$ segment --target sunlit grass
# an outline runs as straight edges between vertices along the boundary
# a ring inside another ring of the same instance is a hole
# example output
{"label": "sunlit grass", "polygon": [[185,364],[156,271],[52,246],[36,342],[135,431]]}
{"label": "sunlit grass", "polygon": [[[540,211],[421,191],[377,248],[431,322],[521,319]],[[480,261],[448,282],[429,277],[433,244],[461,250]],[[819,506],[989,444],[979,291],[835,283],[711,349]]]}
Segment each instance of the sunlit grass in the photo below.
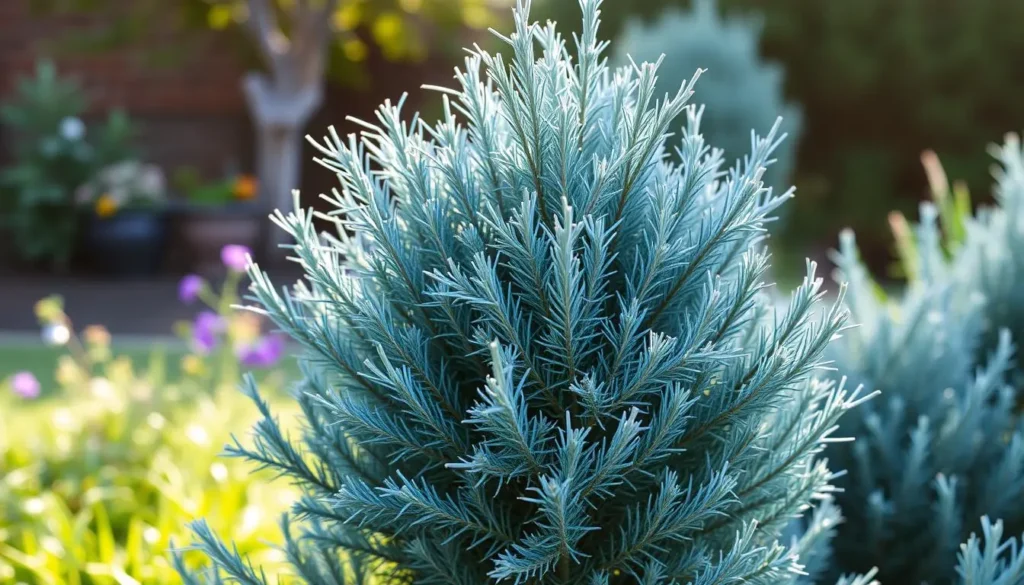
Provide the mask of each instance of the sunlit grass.
{"label": "sunlit grass", "polygon": [[[0,381],[19,371],[30,371],[39,379],[45,395],[48,391],[58,387],[55,377],[55,365],[59,357],[67,353],[65,347],[49,347],[41,343],[0,343]],[[138,344],[115,344],[113,349],[116,354],[125,356],[132,360],[134,365],[141,366],[147,363],[154,351],[162,351],[167,358],[168,376],[175,378],[180,376],[180,359],[186,352],[184,347],[173,347],[173,344],[142,343]]]}
{"label": "sunlit grass", "polygon": [[[25,583],[29,585],[175,585],[181,582],[170,563],[169,549],[191,542],[187,523],[204,517],[218,533],[227,536],[258,563],[279,571],[283,557],[269,543],[281,544],[276,520],[296,495],[287,482],[272,482],[272,473],[256,473],[243,461],[220,456],[231,434],[244,435],[256,416],[255,407],[239,393],[195,394],[169,385],[147,389],[142,378],[59,391],[51,401],[21,401],[9,395],[0,397],[0,583]],[[203,555],[194,552],[186,556],[188,564],[204,563]]]}
{"label": "sunlit grass", "polygon": [[[0,341],[0,382],[18,371],[31,371],[40,381],[44,397],[57,387],[55,364],[60,356],[68,353],[65,347],[50,347],[40,342],[36,343],[24,341]],[[188,354],[187,348],[180,342],[175,340],[160,341],[149,340],[133,342],[114,342],[112,348],[113,354],[129,358],[136,367],[143,369],[155,355],[162,355],[166,364],[168,380],[175,380],[181,377],[181,358]],[[294,359],[289,357],[282,361],[281,368],[288,379],[296,379],[300,375]]]}

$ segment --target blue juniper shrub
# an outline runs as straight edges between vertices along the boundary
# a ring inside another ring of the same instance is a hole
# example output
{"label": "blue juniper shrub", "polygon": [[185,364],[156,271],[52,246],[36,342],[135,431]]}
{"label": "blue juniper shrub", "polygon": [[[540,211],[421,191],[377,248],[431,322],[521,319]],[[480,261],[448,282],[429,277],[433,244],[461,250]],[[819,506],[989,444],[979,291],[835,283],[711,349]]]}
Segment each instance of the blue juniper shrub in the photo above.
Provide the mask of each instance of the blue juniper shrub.
{"label": "blue juniper shrub", "polygon": [[[998,163],[995,169],[996,183],[993,192],[997,205],[980,209],[974,217],[968,216],[965,221],[963,241],[951,263],[959,288],[975,288],[985,297],[982,341],[979,355],[992,352],[998,344],[1002,328],[1008,329],[1015,343],[1020,344],[1024,339],[1024,154],[1018,134],[1009,134],[1001,145],[993,146],[990,150]],[[1011,379],[1019,394],[1024,391],[1024,360],[1017,360]]]}
{"label": "blue juniper shrub", "polygon": [[[941,230],[942,247],[947,255],[945,280],[950,281],[949,286],[967,295],[971,291],[985,299],[981,319],[982,337],[976,348],[976,358],[981,361],[998,347],[1002,329],[1007,329],[1016,343],[1024,338],[1024,295],[1024,256],[1020,252],[1024,247],[1024,155],[1018,134],[1008,134],[1002,144],[990,146],[990,152],[997,162],[994,171],[996,183],[993,189],[997,205],[981,207],[975,215],[971,215],[971,197],[964,182],[958,181],[951,187],[936,154],[929,151],[922,156],[931,187],[932,200]],[[917,239],[903,215],[895,212],[892,217],[899,255],[899,269],[911,282],[919,277]],[[1018,403],[1024,384],[1024,361],[1016,360],[1010,380],[1018,392]]]}
{"label": "blue juniper shrub", "polygon": [[[1024,196],[1024,163],[1019,146],[1012,138],[999,152],[1003,165],[997,190],[1000,206],[966,220],[964,240],[949,260],[939,228],[939,210],[931,203],[924,204],[914,235],[913,276],[903,297],[893,302],[887,299],[859,261],[852,233],[843,233],[838,261],[842,279],[849,282],[847,301],[853,321],[861,324],[829,349],[839,370],[850,377],[849,382],[882,391],[882,396],[842,420],[840,434],[858,437],[853,444],[835,444],[827,452],[830,462],[851,472],[837,483],[843,490],[836,498],[847,518],[834,543],[835,572],[878,568],[882,583],[1019,583],[1024,577],[1024,559],[1017,554],[1015,539],[999,544],[1003,534],[1018,535],[1024,528],[1024,507],[1018,502],[1024,490],[1024,436],[1015,408],[1014,370],[1018,362],[1009,326],[1014,326],[1013,315],[1001,312],[1013,305],[1008,280],[1020,274],[1020,254],[1007,245],[1021,242],[1018,201]],[[972,536],[981,527],[984,539]]]}
{"label": "blue juniper shrub", "polygon": [[[688,104],[699,73],[668,94],[656,93],[656,64],[609,70],[597,35],[600,0],[582,0],[584,33],[569,43],[550,25],[531,24],[526,0],[516,10],[510,57],[474,49],[456,75],[457,89],[442,91],[444,116],[435,124],[403,120],[402,103],[384,105],[358,136],[330,135],[317,143],[321,164],[337,174],[342,187],[330,197],[337,234],[318,234],[308,208],[274,218],[295,240],[293,251],[306,276],[292,289],[277,289],[256,266],[251,268],[255,306],[302,346],[304,379],[296,390],[305,428],[300,437],[285,437],[252,383],[245,387],[264,412],[250,447],[238,442],[229,451],[276,471],[300,485],[306,495],[285,520],[287,551],[298,577],[311,584],[360,583],[372,572],[376,583],[456,584],[794,583],[809,581],[822,564],[838,514],[828,499],[834,474],[819,457],[841,414],[858,403],[857,393],[814,377],[827,346],[847,321],[840,301],[822,308],[822,281],[809,263],[806,278],[783,309],[764,290],[764,224],[790,195],[762,187],[761,177],[779,142],[777,123],[730,169],[700,134],[700,110]],[[206,578],[257,585],[266,579],[200,522],[194,526],[199,543],[220,569]],[[804,514],[809,528],[782,540],[783,530]]]}

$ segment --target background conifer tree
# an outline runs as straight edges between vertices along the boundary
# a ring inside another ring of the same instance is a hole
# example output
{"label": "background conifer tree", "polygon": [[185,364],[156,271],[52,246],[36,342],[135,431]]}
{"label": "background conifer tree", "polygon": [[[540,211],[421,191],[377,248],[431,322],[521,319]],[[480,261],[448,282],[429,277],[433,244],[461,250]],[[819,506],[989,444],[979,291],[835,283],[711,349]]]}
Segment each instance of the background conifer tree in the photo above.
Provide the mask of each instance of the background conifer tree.
{"label": "background conifer tree", "polygon": [[626,66],[631,58],[637,62],[656,61],[663,53],[666,57],[659,69],[658,94],[673,90],[697,68],[708,70],[701,78],[699,101],[709,105],[702,119],[702,132],[709,143],[724,150],[728,156],[741,157],[750,147],[752,131],[767,132],[781,113],[784,120],[782,129],[788,137],[773,154],[776,161],[764,175],[765,183],[776,188],[790,184],[802,122],[802,114],[795,104],[786,102],[784,94],[784,71],[778,64],[765,61],[760,56],[760,41],[763,19],[752,14],[744,16],[721,16],[717,0],[696,0],[687,11],[674,6],[667,9],[650,25],[635,16],[629,19],[615,45],[613,64]]}
{"label": "background conifer tree", "polygon": [[[256,307],[302,345],[305,378],[295,394],[304,412],[305,431],[297,440],[284,436],[251,382],[246,387],[264,413],[252,446],[234,445],[230,452],[276,470],[301,486],[306,494],[285,522],[288,554],[301,580],[311,584],[359,582],[372,571],[380,582],[471,585],[500,582],[541,584],[795,583],[819,569],[837,515],[827,501],[809,512],[808,530],[781,542],[782,530],[829,493],[833,473],[818,456],[842,413],[859,402],[855,394],[813,378],[826,347],[846,322],[839,301],[812,319],[823,293],[813,263],[786,308],[768,299],[760,279],[769,263],[763,248],[764,224],[789,195],[762,188],[761,176],[778,144],[778,123],[731,169],[699,133],[701,110],[688,105],[698,74],[669,94],[656,94],[656,63],[610,71],[597,36],[599,0],[582,0],[584,33],[571,41],[529,20],[527,0],[516,11],[510,58],[475,50],[456,74],[457,89],[443,90],[444,116],[435,124],[402,118],[402,102],[385,104],[359,137],[330,135],[318,143],[322,164],[338,174],[342,189],[332,195],[337,234],[318,235],[309,209],[275,217],[296,243],[292,251],[306,278],[291,289],[277,290],[255,266],[251,271]],[[209,578],[261,584],[266,578],[198,523],[195,534],[217,568]]]}

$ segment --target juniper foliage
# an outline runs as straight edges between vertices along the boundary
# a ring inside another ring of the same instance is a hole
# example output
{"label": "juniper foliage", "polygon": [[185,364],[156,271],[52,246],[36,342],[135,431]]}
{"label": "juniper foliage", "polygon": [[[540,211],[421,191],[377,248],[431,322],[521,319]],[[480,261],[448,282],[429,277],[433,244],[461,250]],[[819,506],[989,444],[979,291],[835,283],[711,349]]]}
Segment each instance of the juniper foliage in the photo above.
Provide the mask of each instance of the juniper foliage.
{"label": "juniper foliage", "polygon": [[[1019,137],[1015,134],[1008,134],[1003,144],[991,146],[990,151],[997,161],[994,172],[996,183],[994,190],[996,205],[980,208],[975,216],[971,214],[971,196],[964,181],[956,181],[951,188],[946,174],[935,153],[929,151],[922,156],[931,189],[933,203],[937,210],[943,246],[948,259],[945,278],[962,294],[973,291],[985,297],[982,322],[983,339],[978,348],[981,359],[998,345],[1000,327],[1008,329],[1014,340],[1024,339],[1024,299],[1020,292],[1024,279],[1024,257],[1016,252],[1024,247],[1024,158]],[[899,259],[898,269],[912,282],[919,277],[917,239],[903,215],[895,212],[891,217]],[[1024,372],[1019,364],[1013,376],[1013,384],[1019,390],[1024,387]]]}
{"label": "juniper foliage", "polygon": [[[855,443],[833,445],[827,453],[831,460],[851,473],[837,483],[843,490],[836,499],[848,518],[835,539],[835,572],[877,567],[882,583],[1017,583],[1021,561],[1014,542],[1001,543],[1003,524],[1016,534],[1024,528],[1024,509],[1017,500],[1024,489],[1024,439],[1010,379],[1015,361],[1011,334],[1002,328],[988,344],[994,312],[989,294],[1011,273],[1012,254],[995,250],[1009,231],[1004,210],[993,210],[968,227],[965,242],[949,262],[940,231],[939,211],[931,202],[921,206],[921,223],[915,228],[914,275],[901,299],[889,301],[859,261],[852,232],[843,233],[838,261],[842,279],[849,282],[848,306],[859,327],[830,348],[838,368],[855,384],[882,391],[881,397],[843,419],[841,432],[858,437]],[[971,533],[983,517],[1001,518],[1003,523],[983,522],[984,544]],[[1000,184],[1015,187],[1005,179],[1019,172],[1010,166]],[[956,562],[957,548],[962,548],[959,568]],[[981,225],[993,228],[983,235]]]}
{"label": "juniper foliage", "polygon": [[[1018,134],[1008,134],[1002,144],[993,146],[990,150],[997,162],[994,173],[996,182],[993,191],[996,205],[979,209],[975,216],[965,218],[963,241],[951,261],[952,277],[960,288],[978,290],[986,300],[984,306],[982,352],[991,352],[999,343],[1000,329],[1005,328],[1009,330],[1014,341],[1019,344],[1024,338],[1024,235],[1024,154]],[[1024,388],[1024,370],[1019,359],[1012,376],[1012,382],[1019,394]]]}
{"label": "juniper foliage", "polygon": [[744,16],[722,16],[715,0],[696,0],[686,12],[676,7],[668,8],[650,25],[635,17],[630,18],[617,41],[613,62],[625,66],[631,58],[637,62],[654,61],[664,54],[658,88],[660,92],[674,88],[696,68],[708,69],[701,79],[700,101],[710,105],[702,120],[702,132],[708,141],[732,156],[738,156],[749,148],[752,129],[762,132],[771,127],[781,112],[787,139],[775,152],[776,163],[765,173],[765,184],[778,187],[789,181],[795,161],[799,135],[802,127],[802,114],[799,107],[786,101],[783,93],[784,71],[780,65],[765,61],[760,57],[759,48],[763,19],[752,14]]}
{"label": "juniper foliage", "polygon": [[[359,136],[330,135],[316,143],[322,164],[338,175],[342,187],[330,197],[337,234],[318,235],[308,208],[275,218],[292,237],[306,279],[280,291],[254,266],[251,271],[256,307],[303,346],[304,380],[295,395],[304,412],[305,432],[297,439],[285,437],[252,384],[246,387],[264,413],[251,447],[237,443],[231,450],[298,483],[306,493],[287,521],[287,552],[302,580],[312,584],[339,584],[373,572],[378,582],[471,585],[496,582],[541,584],[796,583],[822,558],[837,515],[828,502],[811,510],[808,530],[783,542],[780,531],[829,493],[833,472],[817,457],[844,412],[858,403],[857,393],[813,378],[827,345],[845,324],[841,302],[821,309],[822,285],[813,263],[785,309],[768,300],[761,278],[769,262],[763,249],[764,225],[789,195],[763,187],[761,176],[779,142],[778,124],[730,169],[700,134],[701,109],[688,105],[698,74],[669,94],[656,94],[657,63],[611,70],[597,36],[600,0],[582,0],[584,32],[569,43],[550,25],[531,24],[528,1],[519,1],[512,35],[497,35],[513,49],[510,59],[475,48],[456,75],[457,89],[442,91],[444,116],[435,124],[402,117],[402,102],[384,104]],[[251,585],[266,579],[200,523],[196,534],[224,576]],[[679,119],[686,120],[669,159],[667,141]]]}
{"label": "juniper foliage", "polygon": [[957,582],[963,585],[1011,585],[1024,582],[1024,551],[1021,547],[1021,541],[1014,537],[1003,539],[1004,527],[1001,521],[992,522],[988,517],[981,518],[983,537],[972,534],[969,540],[960,547],[961,551],[958,556]]}

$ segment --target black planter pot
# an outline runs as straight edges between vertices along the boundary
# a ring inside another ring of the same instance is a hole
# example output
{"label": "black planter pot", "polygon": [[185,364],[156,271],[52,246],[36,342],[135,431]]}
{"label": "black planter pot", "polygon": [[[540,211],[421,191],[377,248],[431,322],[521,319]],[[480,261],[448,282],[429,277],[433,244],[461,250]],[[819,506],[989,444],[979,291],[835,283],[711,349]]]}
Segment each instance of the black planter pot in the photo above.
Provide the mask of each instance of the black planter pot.
{"label": "black planter pot", "polygon": [[84,242],[90,263],[95,270],[107,275],[126,278],[154,276],[161,268],[167,241],[167,215],[161,210],[124,210],[104,219],[94,215],[87,218],[84,233]]}

